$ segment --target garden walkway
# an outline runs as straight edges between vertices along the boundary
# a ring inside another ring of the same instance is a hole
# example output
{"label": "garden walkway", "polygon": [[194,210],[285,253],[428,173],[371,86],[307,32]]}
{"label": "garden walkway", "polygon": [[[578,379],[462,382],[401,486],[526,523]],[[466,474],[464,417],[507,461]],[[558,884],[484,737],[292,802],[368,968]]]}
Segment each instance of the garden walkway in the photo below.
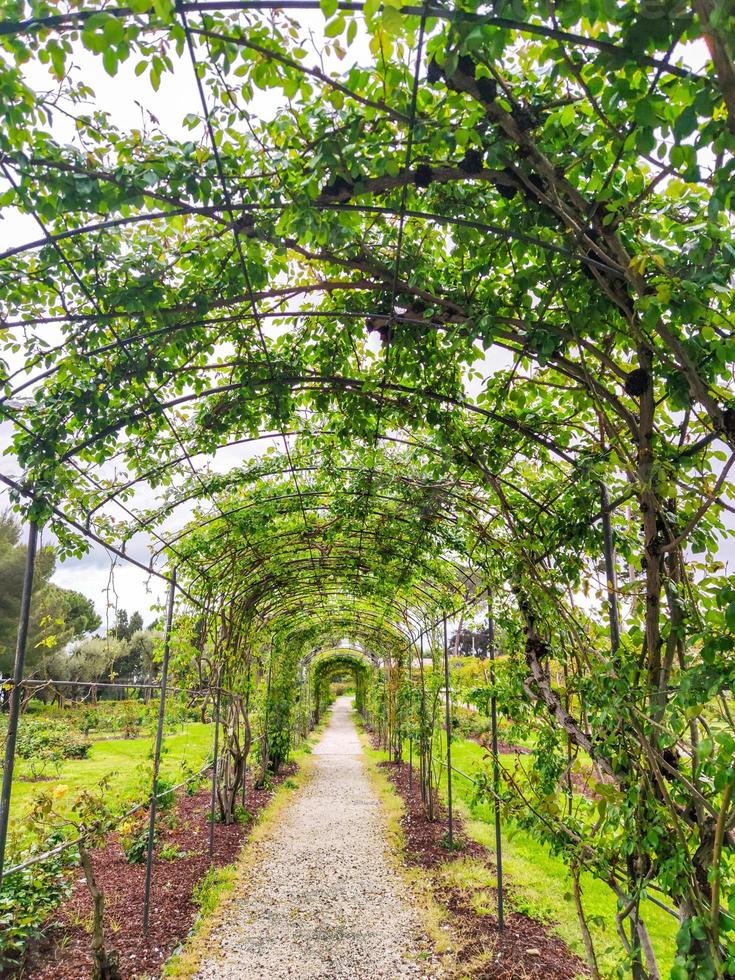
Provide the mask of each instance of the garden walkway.
{"label": "garden walkway", "polygon": [[362,749],[350,712],[350,699],[338,698],[328,726],[314,752],[314,769],[265,840],[251,846],[258,848],[255,864],[226,910],[222,923],[210,938],[210,953],[198,976],[199,980],[238,980],[288,978],[417,978],[437,975],[420,953],[427,948],[416,907],[407,887],[388,859],[380,812],[381,804],[368,778]]}

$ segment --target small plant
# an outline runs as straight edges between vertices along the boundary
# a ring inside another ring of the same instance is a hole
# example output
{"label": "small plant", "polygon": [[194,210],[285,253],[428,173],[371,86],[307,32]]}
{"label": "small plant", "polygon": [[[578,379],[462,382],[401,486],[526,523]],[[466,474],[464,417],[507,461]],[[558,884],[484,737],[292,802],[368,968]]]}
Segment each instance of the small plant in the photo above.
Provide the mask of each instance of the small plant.
{"label": "small plant", "polygon": [[553,911],[551,907],[542,902],[519,895],[514,892],[510,899],[510,903],[514,911],[524,915],[531,919],[543,923],[547,923],[553,920]]}
{"label": "small plant", "polygon": [[81,715],[78,721],[79,730],[85,735],[89,735],[90,732],[98,727],[98,715],[96,711],[92,709],[86,709]]}
{"label": "small plant", "polygon": [[129,837],[122,841],[122,845],[128,864],[136,864],[143,863],[146,857],[147,852],[148,834],[148,829],[141,829],[136,834]]}
{"label": "small plant", "polygon": [[180,782],[184,782],[184,791],[186,796],[192,796],[196,794],[201,784],[201,779],[196,778],[196,771],[192,765],[187,761],[183,760],[180,766]]}
{"label": "small plant", "polygon": [[[119,827],[120,842],[128,864],[138,864],[144,862],[147,852],[149,817],[147,810],[139,810],[134,814],[128,817]],[[156,833],[160,832],[160,827],[156,827]]]}
{"label": "small plant", "polygon": [[283,785],[289,789],[297,789],[299,784],[295,779],[289,777],[284,780]]}
{"label": "small plant", "polygon": [[139,735],[143,724],[143,715],[139,707],[131,702],[125,702],[124,706],[121,713],[120,721],[123,733],[125,738],[133,738]]}
{"label": "small plant", "polygon": [[448,833],[445,833],[442,837],[440,841],[441,846],[450,851],[455,852],[463,850],[464,846],[463,842],[453,835],[451,842]]}
{"label": "small plant", "polygon": [[[0,889],[0,974],[18,967],[28,943],[42,936],[44,923],[51,912],[70,891],[70,883],[64,872],[75,857],[70,849],[41,863],[4,877]],[[35,853],[41,853],[54,847],[63,841],[63,835],[56,830],[51,835],[42,837],[29,849],[22,852],[8,851],[8,864],[15,864]]]}
{"label": "small plant", "polygon": [[27,775],[23,778],[29,779],[33,782],[40,781],[51,778],[48,773],[52,771],[55,775],[59,775],[60,765],[59,760],[46,757],[31,757],[26,764],[26,771]]}
{"label": "small plant", "polygon": [[42,827],[55,818],[60,832],[65,828],[71,828],[77,837],[77,849],[85,880],[93,902],[91,941],[93,959],[91,980],[121,980],[119,969],[119,956],[115,951],[106,949],[104,929],[104,896],[97,883],[91,851],[95,847],[100,845],[114,824],[114,816],[108,804],[109,792],[109,776],[100,782],[96,792],[85,790],[78,795],[71,808],[71,816],[61,817],[54,809],[56,801],[61,797],[59,791],[45,793],[37,798],[31,816],[32,823]]}
{"label": "small plant", "polygon": [[246,825],[254,818],[252,812],[246,808],[240,805],[237,805],[234,812],[235,822]]}
{"label": "small plant", "polygon": [[194,889],[192,897],[202,915],[210,914],[217,906],[223,890],[232,882],[235,872],[233,866],[220,868],[215,867],[210,868]]}
{"label": "small plant", "polygon": [[176,843],[170,843],[165,845],[160,849],[159,856],[161,860],[168,861],[174,861],[186,857],[186,852],[180,849]]}
{"label": "small plant", "polygon": [[157,805],[157,809],[161,811],[165,811],[171,808],[175,801],[174,782],[167,778],[159,775],[156,785]]}

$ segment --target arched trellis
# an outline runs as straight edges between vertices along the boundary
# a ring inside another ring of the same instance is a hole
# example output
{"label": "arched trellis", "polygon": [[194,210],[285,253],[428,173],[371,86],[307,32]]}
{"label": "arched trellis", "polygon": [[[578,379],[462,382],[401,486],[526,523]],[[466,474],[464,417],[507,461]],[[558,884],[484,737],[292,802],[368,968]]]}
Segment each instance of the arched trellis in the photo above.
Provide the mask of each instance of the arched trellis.
{"label": "arched trellis", "polygon": [[[183,29],[199,88],[204,135],[198,167],[221,196],[201,201],[176,175],[192,169],[180,142],[151,140],[150,168],[167,154],[173,166],[163,178],[128,155],[122,175],[48,139],[37,155],[40,124],[13,120],[21,148],[3,145],[3,166],[23,213],[36,218],[44,236],[5,251],[0,270],[13,307],[3,327],[9,337],[57,326],[63,338],[40,351],[33,338],[1,401],[3,417],[13,421],[26,474],[4,478],[20,499],[31,494],[31,517],[54,520],[68,551],[86,534],[121,555],[134,532],[147,530],[159,557],[178,567],[180,595],[205,608],[227,596],[250,643],[258,629],[276,635],[296,664],[318,628],[359,635],[389,658],[487,581],[516,595],[515,624],[525,630],[526,694],[624,787],[641,752],[681,790],[656,733],[671,721],[665,703],[676,661],[696,664],[698,645],[686,647],[686,632],[702,621],[682,552],[694,533],[710,548],[730,464],[713,474],[710,452],[717,438],[733,444],[731,396],[723,373],[729,336],[726,195],[729,149],[720,141],[717,173],[696,175],[688,146],[715,145],[735,116],[721,37],[701,12],[679,25],[678,10],[648,35],[628,8],[606,25],[577,25],[563,1],[553,22],[533,10],[526,20],[414,5],[398,11],[406,57],[388,54],[396,85],[386,97],[377,63],[361,83],[311,68],[280,39],[277,18],[264,38],[259,13],[274,4],[181,3],[167,18],[118,8],[96,14],[142,34]],[[327,112],[315,111],[313,93],[299,90],[295,103],[310,105],[313,133],[331,152],[329,169],[310,170],[309,153],[291,133],[294,164],[274,181],[282,145],[268,119],[257,125],[258,153],[219,130],[213,64],[230,69],[245,48],[271,70],[269,86],[306,78]],[[627,725],[622,777],[604,712],[594,716],[606,737],[594,740],[549,678],[549,650],[584,682],[571,688],[571,703],[608,671],[615,691],[641,628],[638,678],[650,677],[650,689],[616,706]],[[273,473],[257,488],[272,501],[225,505],[254,487],[213,483],[201,470],[201,455],[256,437],[267,430],[283,445],[288,493]],[[428,520],[392,489],[383,493],[375,449],[404,428],[426,447],[408,461],[422,478],[440,458],[446,504]],[[360,493],[310,491],[311,470],[293,464],[296,429],[309,450],[324,441],[331,450],[308,459],[325,471],[351,440],[365,456],[368,477]],[[92,21],[88,9],[0,24],[0,38],[31,38],[31,51]],[[592,575],[604,538],[612,658],[598,621],[562,598]],[[474,343],[511,352],[513,366],[483,380],[481,399],[470,395],[455,365]],[[677,63],[676,41],[699,23],[718,59],[714,69],[694,72]],[[636,549],[636,521],[617,520],[618,546],[639,577],[616,587],[609,496],[641,513],[641,547]],[[330,141],[334,120],[349,126],[358,116],[364,128],[350,151],[357,164],[391,162],[380,174],[348,172]],[[132,255],[148,255],[150,238],[166,229],[170,277],[152,261],[131,295],[120,288]],[[695,785],[702,820],[666,817],[705,842],[708,820],[723,798]],[[180,483],[150,512],[122,498],[140,484]],[[334,544],[328,528],[350,496],[367,504]],[[696,274],[703,255],[677,232],[691,220],[705,229],[707,277]],[[527,75],[498,56],[532,39]],[[633,626],[620,634],[615,608],[618,587],[629,594]],[[303,432],[303,423],[317,414],[337,416],[337,432]],[[168,527],[194,501],[200,502],[200,528]],[[116,499],[128,525],[115,541],[107,509]],[[271,522],[271,551],[241,514]],[[369,358],[357,330],[364,324],[384,345]],[[226,358],[198,356],[216,338],[233,347]],[[433,132],[462,132],[466,143],[430,142]],[[689,883],[708,922],[711,897],[699,895],[694,872]],[[88,182],[84,194],[67,189],[70,173]],[[129,153],[124,134],[116,133],[112,156]],[[381,590],[381,563],[400,566]],[[181,248],[187,236],[199,249],[196,263]],[[632,910],[644,885],[631,873]],[[336,170],[343,183],[340,200],[330,200]],[[394,540],[377,556],[384,524]],[[666,196],[671,185],[686,201],[681,208]],[[338,3],[347,20],[364,7]],[[232,568],[244,576],[237,589],[226,580]],[[95,196],[122,187],[97,210]],[[377,14],[366,11],[365,30],[374,30]],[[64,206],[47,206],[60,188]],[[110,478],[106,465],[130,470]],[[237,565],[238,540],[248,561]],[[76,535],[64,536],[65,516]]]}
{"label": "arched trellis", "polygon": [[366,682],[370,671],[375,668],[374,659],[361,650],[352,650],[348,648],[321,649],[308,658],[310,692],[312,697],[309,702],[313,705],[314,722],[319,722],[325,705],[325,694],[332,675],[348,672],[352,674],[355,684],[355,709],[362,714],[365,710]]}

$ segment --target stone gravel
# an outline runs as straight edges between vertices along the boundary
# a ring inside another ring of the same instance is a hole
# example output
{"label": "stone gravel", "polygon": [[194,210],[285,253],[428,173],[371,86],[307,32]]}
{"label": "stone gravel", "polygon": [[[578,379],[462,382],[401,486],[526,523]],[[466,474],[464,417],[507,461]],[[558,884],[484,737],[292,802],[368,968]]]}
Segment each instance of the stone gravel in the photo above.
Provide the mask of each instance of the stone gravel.
{"label": "stone gravel", "polygon": [[381,804],[369,780],[362,749],[350,712],[350,699],[338,698],[328,726],[314,752],[314,769],[266,838],[256,844],[255,863],[224,912],[223,922],[209,938],[210,954],[198,974],[198,980],[228,980],[256,978],[392,978],[421,978],[441,975],[422,932],[420,915],[406,883],[389,861],[380,809]]}

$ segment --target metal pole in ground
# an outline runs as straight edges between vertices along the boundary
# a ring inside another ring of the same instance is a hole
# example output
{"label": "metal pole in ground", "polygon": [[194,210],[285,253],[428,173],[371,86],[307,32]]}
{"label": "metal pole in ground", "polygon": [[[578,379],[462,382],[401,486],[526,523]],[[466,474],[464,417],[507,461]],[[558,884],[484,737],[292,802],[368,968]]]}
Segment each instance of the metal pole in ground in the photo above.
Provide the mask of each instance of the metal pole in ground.
{"label": "metal pole in ground", "polygon": [[[409,704],[411,715],[413,711],[413,697],[412,674],[412,662],[413,652],[411,643],[409,641],[408,648],[408,674],[410,697]],[[412,791],[413,771],[413,737],[409,733],[409,791]]]}
{"label": "metal pole in ground", "polygon": [[605,484],[601,482],[600,487],[602,518],[603,540],[604,557],[606,574],[606,586],[609,606],[608,613],[609,619],[611,648],[613,655],[617,653],[620,643],[620,624],[617,595],[616,566],[613,535],[611,521],[609,493]]}
{"label": "metal pole in ground", "polygon": [[38,528],[36,522],[30,522],[17,637],[14,669],[10,700],[8,726],[5,747],[2,787],[0,794],[0,884],[2,879],[8,826],[16,743],[22,698],[22,687],[33,584],[34,570],[38,536]]}
{"label": "metal pole in ground", "polygon": [[451,742],[451,721],[448,650],[447,627],[447,619],[445,615],[443,619],[444,635],[444,663],[445,685],[445,705],[446,739],[447,783],[448,815],[448,844],[451,849],[453,845],[453,810],[452,787]]}
{"label": "metal pole in ground", "polygon": [[423,645],[423,630],[419,636],[419,674],[421,686],[420,719],[420,734],[419,739],[420,761],[420,777],[422,801],[427,804],[426,788],[427,786],[427,778],[425,726],[425,684],[423,658],[424,654]]}
{"label": "metal pole in ground", "polygon": [[216,795],[217,791],[219,736],[220,718],[221,692],[220,676],[218,674],[218,681],[217,692],[215,702],[215,727],[213,757],[213,763],[211,787],[210,810],[209,841],[209,853],[210,861],[213,857],[214,849],[214,834]]}
{"label": "metal pole in ground", "polygon": [[271,687],[273,656],[273,644],[271,640],[266,690],[266,695],[264,715],[264,729],[261,740],[261,780],[265,781],[267,767],[268,763],[269,745],[268,731],[269,727],[269,714]]}
{"label": "metal pole in ground", "polygon": [[[611,517],[611,508],[609,494],[605,484],[600,481],[600,490],[602,517],[604,559],[605,565],[611,652],[615,661],[620,644],[620,623],[617,596],[616,563]],[[639,900],[635,900],[629,917],[631,936],[632,974],[635,978],[644,976],[642,964],[641,947],[638,931],[639,911]],[[632,859],[629,859],[628,864],[631,881],[636,877]]]}
{"label": "metal pole in ground", "polygon": [[144,901],[143,932],[147,934],[149,925],[150,897],[155,835],[155,821],[157,806],[158,781],[166,698],[170,649],[170,642],[176,585],[176,571],[174,567],[170,581],[164,637],[164,644],[160,694],[153,766],[152,791],[149,812],[149,823],[147,847]]}
{"label": "metal pole in ground", "polygon": [[[250,728],[250,718],[249,713],[250,697],[252,654],[250,654],[248,660],[246,683],[245,706],[244,710],[247,729],[252,739],[252,732]],[[247,764],[251,743],[249,740],[247,750],[244,757],[243,770],[242,797],[241,797],[243,810],[246,810],[247,800]]]}
{"label": "metal pole in ground", "polygon": [[499,796],[500,774],[498,751],[497,722],[497,699],[495,691],[495,635],[490,594],[488,590],[488,650],[490,662],[490,679],[492,688],[491,703],[491,732],[492,738],[495,835],[498,926],[501,932],[504,928],[504,907],[503,884],[502,849],[500,819],[500,803]]}
{"label": "metal pole in ground", "polygon": [[388,755],[388,761],[391,762],[391,727],[390,706],[388,685],[387,680],[388,662],[387,658],[384,658],[383,686],[384,694],[385,716],[385,738],[384,745]]}

